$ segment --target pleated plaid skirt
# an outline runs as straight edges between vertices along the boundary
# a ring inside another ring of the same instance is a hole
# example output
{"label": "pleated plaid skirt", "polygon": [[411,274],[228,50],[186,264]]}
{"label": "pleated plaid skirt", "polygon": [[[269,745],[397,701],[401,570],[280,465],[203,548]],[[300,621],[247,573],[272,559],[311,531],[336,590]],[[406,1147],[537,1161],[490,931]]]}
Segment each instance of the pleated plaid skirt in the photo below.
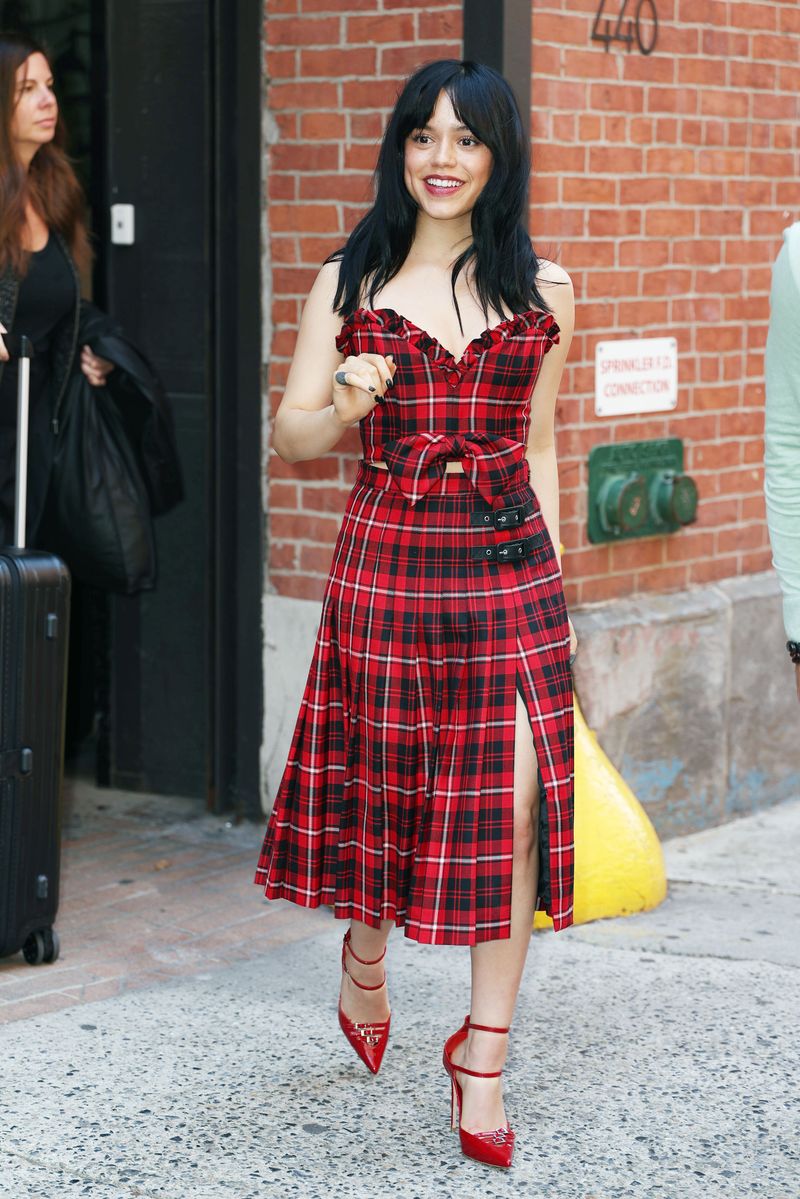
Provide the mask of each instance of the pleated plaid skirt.
{"label": "pleated plaid skirt", "polygon": [[[529,716],[538,760],[541,791],[539,903],[551,913],[557,930],[571,923],[573,878],[572,803],[573,745],[569,636],[560,569],[533,491],[517,472],[514,489],[503,489],[502,512],[518,512],[512,540],[499,532],[491,500],[482,496],[468,474],[439,472],[424,496],[410,494],[420,450],[401,462],[407,447],[397,443],[393,474],[362,462],[337,541],[313,658],[286,768],[268,826],[255,880],[270,899],[285,898],[306,906],[332,904],[336,915],[375,925],[390,918],[419,942],[467,945],[510,935],[516,695],[520,692]],[[525,556],[499,549],[522,544]],[[406,469],[406,493],[395,485]],[[453,456],[452,439],[439,456]]]}

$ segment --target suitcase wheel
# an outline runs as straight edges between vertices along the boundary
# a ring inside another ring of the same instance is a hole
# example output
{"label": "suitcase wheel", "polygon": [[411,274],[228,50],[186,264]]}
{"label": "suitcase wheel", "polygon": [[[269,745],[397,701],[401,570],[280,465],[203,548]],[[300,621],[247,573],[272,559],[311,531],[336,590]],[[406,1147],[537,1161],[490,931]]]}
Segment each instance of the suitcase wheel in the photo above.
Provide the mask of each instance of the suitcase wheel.
{"label": "suitcase wheel", "polygon": [[43,928],[30,934],[23,946],[23,952],[25,959],[29,964],[36,965],[44,963],[51,963],[57,960],[60,950],[60,942],[57,932],[51,928]]}

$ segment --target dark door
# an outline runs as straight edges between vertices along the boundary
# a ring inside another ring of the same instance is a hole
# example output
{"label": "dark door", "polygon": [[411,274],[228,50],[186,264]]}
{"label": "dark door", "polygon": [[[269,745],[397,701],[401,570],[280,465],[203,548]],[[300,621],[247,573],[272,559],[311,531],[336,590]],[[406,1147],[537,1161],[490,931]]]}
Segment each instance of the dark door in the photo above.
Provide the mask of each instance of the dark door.
{"label": "dark door", "polygon": [[186,502],[158,523],[159,583],[157,591],[136,599],[115,599],[112,620],[111,781],[118,785],[204,797],[212,809],[259,815],[259,757],[263,700],[261,621],[263,542],[261,503],[260,105],[262,0],[138,0],[135,4],[107,3],[107,191],[109,204],[132,204],[135,223],[134,245],[109,244],[105,263],[109,309],[130,329],[161,372],[173,400],[186,485]]}
{"label": "dark door", "polygon": [[[0,0],[0,23],[23,29],[45,42],[53,60],[59,95],[90,202],[96,257],[94,299],[117,319],[159,370],[172,399],[186,492],[186,501],[156,524],[160,574],[156,590],[136,598],[89,596],[71,665],[75,724],[83,728],[82,710],[101,709],[98,781],[125,788],[197,796],[215,810],[260,815],[259,774],[262,710],[261,600],[263,557],[261,498],[260,112],[262,0]],[[115,203],[132,206],[133,241],[122,245],[112,231],[111,208]]]}
{"label": "dark door", "polygon": [[213,348],[210,341],[213,264],[211,240],[212,157],[212,96],[209,0],[142,0],[107,5],[107,203],[131,205],[134,223],[133,244],[114,244],[107,225],[105,242],[106,300],[109,309],[154,363],[172,399],[187,499],[173,512],[157,522],[159,577],[155,592],[113,601],[111,624],[110,782],[116,786],[205,797],[209,788],[211,645],[212,550],[210,516],[213,500],[213,466],[208,453],[212,419]]}

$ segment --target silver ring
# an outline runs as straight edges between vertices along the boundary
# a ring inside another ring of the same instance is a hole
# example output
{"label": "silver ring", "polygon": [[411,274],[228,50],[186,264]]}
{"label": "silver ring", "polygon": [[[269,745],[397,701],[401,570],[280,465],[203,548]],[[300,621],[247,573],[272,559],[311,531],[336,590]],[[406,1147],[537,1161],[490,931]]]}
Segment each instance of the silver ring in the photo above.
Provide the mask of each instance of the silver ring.
{"label": "silver ring", "polygon": [[572,667],[577,657],[577,650],[576,652],[569,654],[569,666]]}
{"label": "silver ring", "polygon": [[347,386],[347,371],[340,370],[335,373],[335,379],[336,383],[343,386]]}

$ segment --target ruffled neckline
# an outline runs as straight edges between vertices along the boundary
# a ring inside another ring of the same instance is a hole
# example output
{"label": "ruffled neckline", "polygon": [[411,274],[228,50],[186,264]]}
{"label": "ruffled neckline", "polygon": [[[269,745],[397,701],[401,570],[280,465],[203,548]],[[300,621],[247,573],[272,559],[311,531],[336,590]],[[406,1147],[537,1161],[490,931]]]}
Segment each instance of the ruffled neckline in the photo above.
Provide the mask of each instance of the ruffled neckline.
{"label": "ruffled neckline", "polygon": [[441,342],[398,312],[389,308],[370,309],[362,306],[346,318],[336,339],[337,348],[342,350],[349,335],[356,329],[372,322],[389,331],[404,337],[435,364],[445,370],[451,382],[456,382],[492,347],[531,328],[541,331],[548,339],[550,344],[558,343],[560,330],[553,316],[540,310],[530,310],[505,319],[494,326],[486,329],[468,344],[460,357],[456,358]]}

